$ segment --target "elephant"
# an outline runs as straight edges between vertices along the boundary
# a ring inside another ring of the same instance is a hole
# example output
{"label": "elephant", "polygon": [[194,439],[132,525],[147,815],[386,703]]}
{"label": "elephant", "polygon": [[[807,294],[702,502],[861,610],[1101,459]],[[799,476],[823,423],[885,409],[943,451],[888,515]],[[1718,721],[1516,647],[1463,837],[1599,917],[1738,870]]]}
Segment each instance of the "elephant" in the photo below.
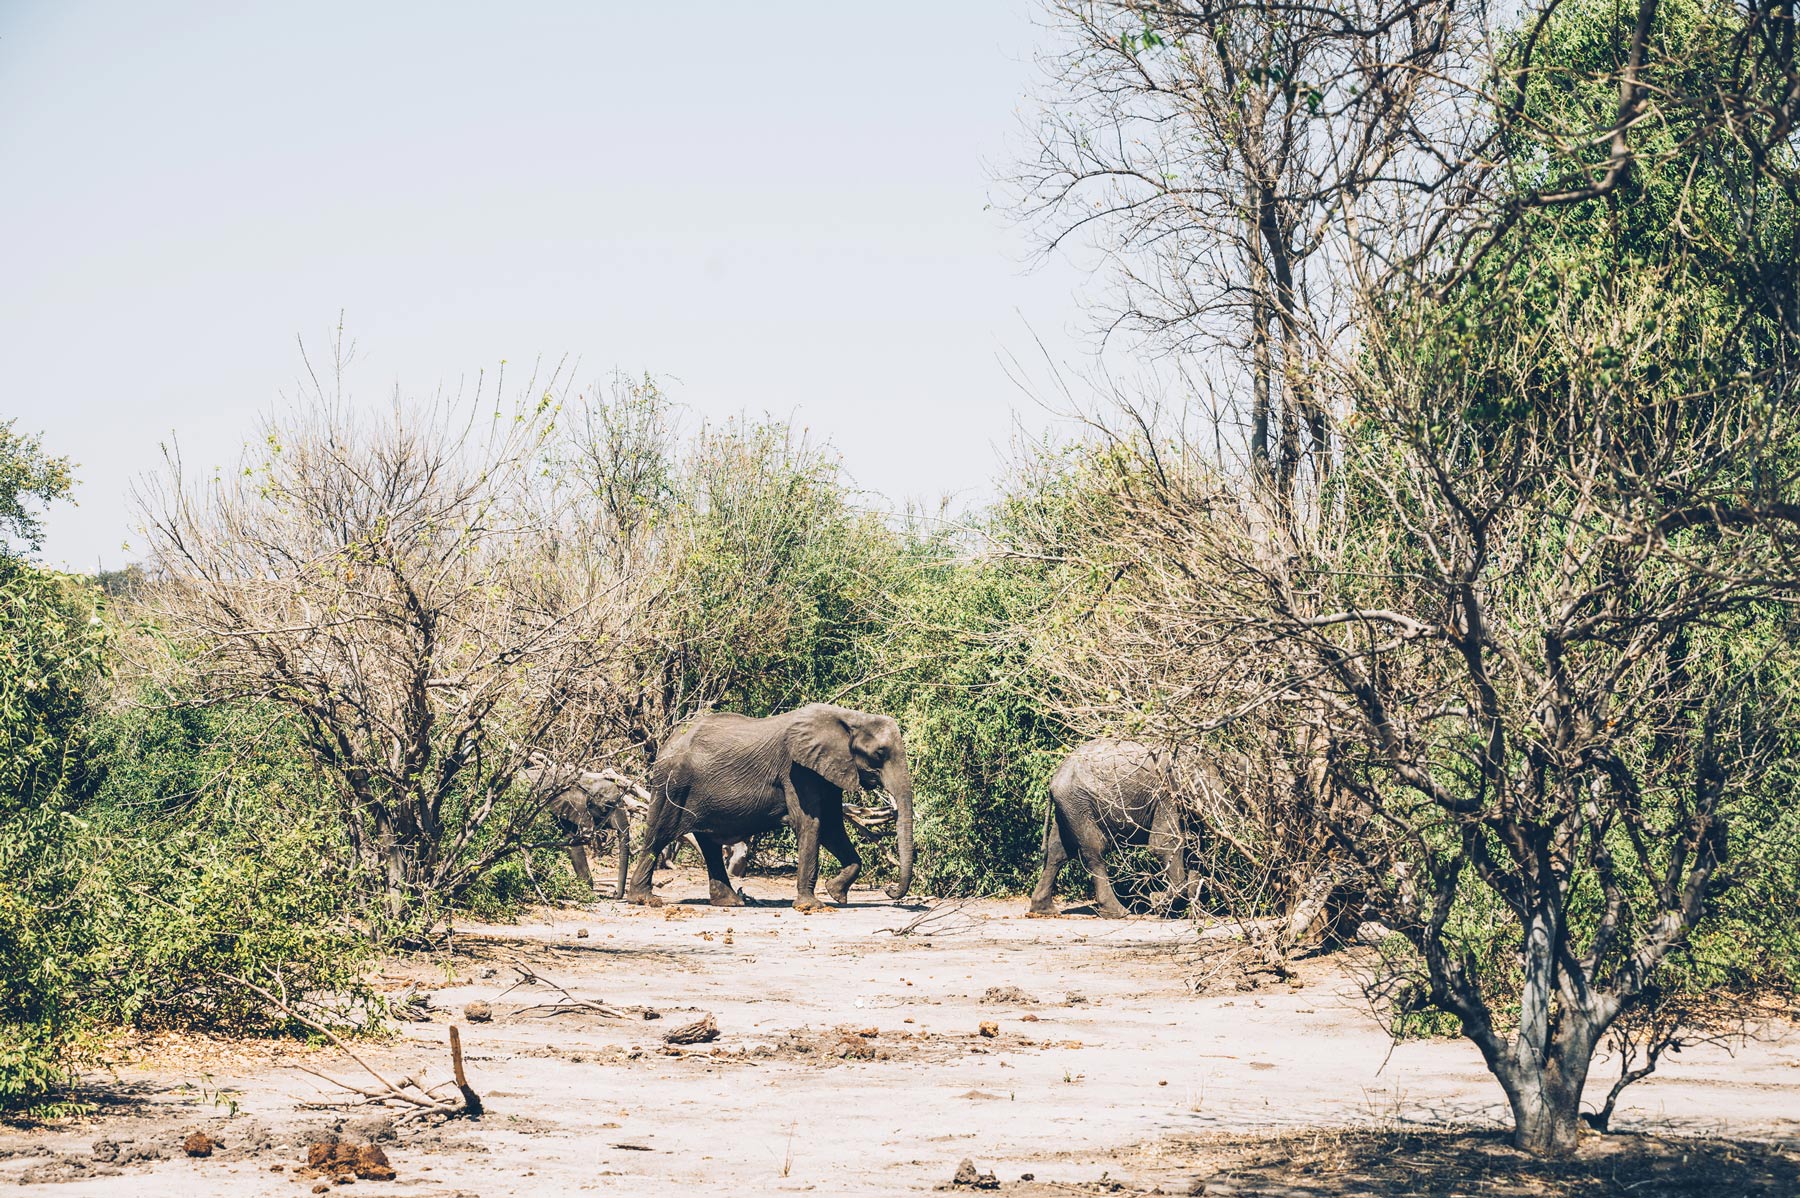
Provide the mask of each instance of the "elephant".
{"label": "elephant", "polygon": [[1050,804],[1045,819],[1043,872],[1031,897],[1031,914],[1055,914],[1054,888],[1062,865],[1071,857],[1078,857],[1092,876],[1098,912],[1109,919],[1128,914],[1114,892],[1102,855],[1110,844],[1146,844],[1162,861],[1169,898],[1187,894],[1184,833],[1186,823],[1173,769],[1172,754],[1135,741],[1096,739],[1082,744],[1071,752],[1049,782]]}
{"label": "elephant", "polygon": [[576,875],[591,888],[593,881],[587,850],[591,847],[598,853],[598,836],[601,825],[610,825],[618,849],[617,896],[625,893],[630,859],[629,802],[636,788],[630,780],[609,770],[597,771],[575,769],[540,759],[525,771],[527,784],[571,840],[568,850]]}
{"label": "elephant", "polygon": [[845,830],[843,792],[883,788],[895,802],[899,874],[887,895],[898,900],[910,889],[914,860],[912,783],[899,725],[891,718],[816,702],[784,714],[759,719],[732,713],[705,713],[688,722],[658,755],[650,775],[651,803],[625,897],[636,904],[661,905],[651,886],[661,848],[688,833],[698,839],[709,874],[710,901],[717,906],[742,906],[745,901],[726,873],[721,847],[787,825],[794,829],[798,845],[795,909],[807,911],[824,907],[815,894],[821,845],[838,859],[843,869],[825,884],[831,901],[842,905],[861,867],[861,858]]}

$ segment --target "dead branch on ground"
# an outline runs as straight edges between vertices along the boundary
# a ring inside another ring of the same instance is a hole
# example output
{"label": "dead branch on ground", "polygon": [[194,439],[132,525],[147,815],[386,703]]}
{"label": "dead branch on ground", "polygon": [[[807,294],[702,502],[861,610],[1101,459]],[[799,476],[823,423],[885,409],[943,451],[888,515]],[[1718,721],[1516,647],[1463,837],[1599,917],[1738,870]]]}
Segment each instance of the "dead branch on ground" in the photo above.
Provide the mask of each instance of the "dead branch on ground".
{"label": "dead branch on ground", "polygon": [[[455,1079],[428,1086],[409,1075],[393,1081],[374,1068],[331,1027],[299,1012],[289,1000],[284,979],[276,975],[277,993],[239,976],[220,973],[223,979],[243,987],[267,1001],[275,1012],[321,1034],[372,1077],[378,1085],[371,1089],[349,1083],[303,1065],[294,1067],[361,1097],[362,1102],[347,1105],[398,1105],[410,1108],[402,1117],[420,1117],[431,1115],[478,1117],[482,1112],[481,1100],[466,1083],[461,1057],[460,1040],[456,1027],[451,1028],[452,1061]],[[440,1094],[453,1086],[460,1091],[460,1100]],[[333,1103],[320,1106],[341,1106],[347,1104]]]}
{"label": "dead branch on ground", "polygon": [[963,913],[973,899],[964,898],[947,902],[943,901],[934,902],[925,910],[902,926],[877,929],[878,932],[886,932],[897,937],[918,934],[926,935],[954,934],[968,930],[974,926],[973,917],[967,917],[960,923],[952,925],[946,922]]}
{"label": "dead branch on ground", "polygon": [[560,985],[544,977],[515,960],[510,966],[520,975],[518,980],[501,993],[496,1000],[504,999],[522,986],[542,985],[556,992],[559,997],[555,1002],[537,1004],[523,1008],[517,1013],[555,1015],[584,1011],[601,1015],[606,1018],[623,1019],[627,1017],[624,1011],[608,1005],[576,997]]}

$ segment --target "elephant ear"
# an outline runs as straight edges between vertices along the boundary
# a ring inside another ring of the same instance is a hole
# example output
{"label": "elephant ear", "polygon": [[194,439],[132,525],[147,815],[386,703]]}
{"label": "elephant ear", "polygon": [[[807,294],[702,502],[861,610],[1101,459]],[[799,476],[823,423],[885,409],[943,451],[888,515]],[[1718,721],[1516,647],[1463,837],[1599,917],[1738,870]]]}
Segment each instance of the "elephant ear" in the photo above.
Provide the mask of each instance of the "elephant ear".
{"label": "elephant ear", "polygon": [[852,729],[845,716],[835,709],[823,705],[803,712],[790,733],[790,755],[795,762],[818,774],[844,791],[855,792],[861,790],[861,780],[851,755],[850,746]]}

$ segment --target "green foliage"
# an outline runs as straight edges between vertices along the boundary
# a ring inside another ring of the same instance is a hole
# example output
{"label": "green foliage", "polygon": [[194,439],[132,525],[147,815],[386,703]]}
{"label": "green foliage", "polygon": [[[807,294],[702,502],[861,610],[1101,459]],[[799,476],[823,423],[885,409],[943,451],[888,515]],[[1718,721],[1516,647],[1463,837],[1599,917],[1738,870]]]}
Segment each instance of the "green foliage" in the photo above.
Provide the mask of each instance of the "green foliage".
{"label": "green foliage", "polygon": [[457,899],[457,911],[478,920],[498,923],[516,921],[526,907],[536,903],[591,902],[594,895],[577,878],[563,849],[521,851],[485,873]]}
{"label": "green foliage", "polygon": [[15,556],[15,551],[9,542],[18,541],[27,551],[35,551],[42,543],[42,523],[26,504],[29,499],[45,504],[67,497],[73,485],[70,461],[65,458],[52,458],[43,453],[40,438],[16,432],[17,420],[0,421],[0,558]]}
{"label": "green foliage", "polygon": [[136,703],[101,718],[95,731],[96,773],[84,810],[97,869],[107,878],[106,943],[96,964],[95,1014],[109,1023],[255,1030],[275,1026],[263,1002],[231,979],[243,978],[266,985],[278,976],[292,993],[339,1006],[369,1004],[359,979],[382,929],[377,911],[361,903],[357,859],[346,842],[324,779],[299,751],[298,738],[285,714],[254,705],[199,708],[168,704],[166,696],[144,692]]}
{"label": "green foliage", "polygon": [[95,593],[79,581],[0,556],[0,1047],[0,1109],[35,1104],[49,1087],[65,1075],[81,1035],[72,1007],[73,993],[92,934],[90,914],[93,885],[83,855],[81,822],[70,812],[70,788],[82,765],[87,700],[104,666],[106,642]]}
{"label": "green foliage", "polygon": [[928,892],[946,894],[1005,893],[1027,888],[1037,869],[1047,802],[1046,782],[1060,759],[1064,732],[1049,716],[1033,679],[1030,644],[1013,631],[1053,599],[1049,572],[1001,559],[959,560],[947,546],[926,544],[915,550],[906,588],[894,597],[897,608],[879,659],[884,679],[871,685],[868,704],[894,713],[907,735],[917,792],[918,877]]}
{"label": "green foliage", "polygon": [[[1682,829],[1700,789],[1722,794],[1727,848],[1700,917],[1617,1028],[1630,1036],[1682,1005],[1692,1012],[1726,993],[1794,993],[1800,978],[1800,914],[1790,897],[1800,874],[1800,829],[1793,812],[1800,688],[1789,604],[1792,559],[1727,525],[1673,523],[1661,541],[1638,546],[1634,531],[1691,508],[1752,503],[1790,489],[1800,451],[1787,409],[1793,334],[1784,328],[1800,246],[1792,142],[1762,155],[1708,108],[1739,89],[1733,43],[1742,15],[1732,6],[1687,0],[1659,5],[1644,72],[1656,112],[1633,132],[1634,163],[1607,199],[1524,209],[1496,247],[1447,292],[1409,292],[1364,346],[1371,373],[1346,437],[1348,527],[1343,576],[1434,579],[1436,544],[1418,532],[1443,523],[1421,498],[1389,484],[1394,459],[1409,451],[1430,457],[1489,516],[1482,600],[1521,663],[1569,679],[1563,696],[1610,676],[1611,772],[1577,778],[1600,754],[1545,772],[1551,793],[1635,779],[1633,816],[1653,832],[1633,840],[1619,824],[1596,820],[1588,858],[1566,863],[1568,929],[1584,945],[1608,908],[1599,873],[1610,873],[1624,913],[1609,952],[1644,942],[1658,911],[1657,879],[1681,876]],[[1535,43],[1520,121],[1505,141],[1521,191],[1598,175],[1612,150],[1589,133],[1613,122],[1636,7],[1585,0],[1560,6]],[[1479,982],[1500,1028],[1518,1020],[1520,924],[1481,870],[1463,874],[1444,936]],[[1446,860],[1460,844],[1484,861],[1505,860],[1505,845],[1466,818],[1434,817],[1424,802],[1401,817],[1424,829],[1420,855]],[[1482,747],[1475,742],[1443,752],[1433,781],[1480,805]],[[1502,770],[1518,777],[1559,758],[1531,742],[1537,722],[1524,702],[1507,714],[1511,749]],[[1447,1030],[1445,1016],[1402,1002],[1395,1027],[1408,1032]],[[1603,627],[1607,603],[1622,595],[1627,616],[1614,631],[1569,637],[1568,626]],[[1562,619],[1548,607],[1559,594],[1584,596]],[[1541,628],[1558,633],[1556,661],[1543,662]],[[1638,660],[1625,655],[1654,634],[1658,649]],[[1423,979],[1420,962],[1401,960],[1402,971]]]}
{"label": "green foliage", "polygon": [[868,646],[878,633],[878,599],[892,583],[897,541],[878,517],[855,508],[835,455],[811,446],[784,423],[734,423],[701,432],[685,466],[677,498],[668,596],[663,605],[670,618],[657,647],[670,656],[666,668],[683,712],[711,706],[760,716],[835,697],[868,671]]}

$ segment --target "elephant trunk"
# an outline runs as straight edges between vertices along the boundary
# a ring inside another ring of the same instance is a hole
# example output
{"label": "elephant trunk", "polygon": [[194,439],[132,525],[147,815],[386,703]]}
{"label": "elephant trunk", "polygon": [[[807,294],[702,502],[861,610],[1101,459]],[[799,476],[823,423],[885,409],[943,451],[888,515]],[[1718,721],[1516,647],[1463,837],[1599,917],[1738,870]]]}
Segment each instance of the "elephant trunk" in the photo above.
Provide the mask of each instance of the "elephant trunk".
{"label": "elephant trunk", "polygon": [[902,754],[890,761],[884,770],[883,786],[894,799],[896,806],[896,829],[898,845],[899,873],[895,883],[887,888],[886,892],[890,898],[899,899],[906,895],[911,885],[914,861],[913,790],[910,772]]}

